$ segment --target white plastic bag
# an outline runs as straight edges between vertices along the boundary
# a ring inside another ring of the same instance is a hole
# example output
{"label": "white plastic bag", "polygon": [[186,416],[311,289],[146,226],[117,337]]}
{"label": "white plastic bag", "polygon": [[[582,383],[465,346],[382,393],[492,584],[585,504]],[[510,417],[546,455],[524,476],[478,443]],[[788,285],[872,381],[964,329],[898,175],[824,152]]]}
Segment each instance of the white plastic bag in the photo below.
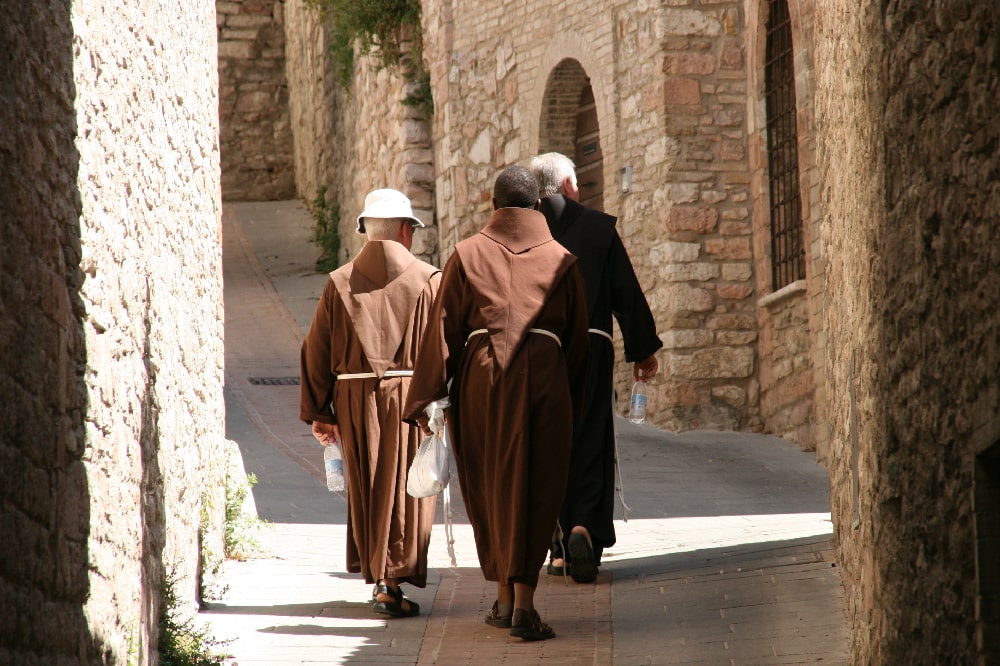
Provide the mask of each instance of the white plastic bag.
{"label": "white plastic bag", "polygon": [[450,479],[450,463],[444,423],[443,406],[439,403],[432,403],[427,410],[430,418],[429,425],[434,433],[424,438],[419,446],[408,472],[406,489],[408,494],[417,498],[430,497],[444,490]]}

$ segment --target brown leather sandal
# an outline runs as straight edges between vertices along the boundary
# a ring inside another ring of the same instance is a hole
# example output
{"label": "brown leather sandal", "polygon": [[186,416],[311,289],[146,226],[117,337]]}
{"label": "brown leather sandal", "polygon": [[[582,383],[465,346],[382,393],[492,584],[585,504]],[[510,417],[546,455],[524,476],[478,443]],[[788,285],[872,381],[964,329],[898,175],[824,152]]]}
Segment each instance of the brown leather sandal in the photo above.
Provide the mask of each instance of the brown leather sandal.
{"label": "brown leather sandal", "polygon": [[543,622],[536,610],[514,609],[512,617],[512,623],[510,633],[511,636],[518,637],[526,641],[535,641],[549,639],[554,637],[555,633],[552,627]]}
{"label": "brown leather sandal", "polygon": [[484,619],[485,623],[491,626],[499,628],[510,628],[512,625],[512,615],[499,615],[499,603],[497,599],[494,603],[491,609]]}
{"label": "brown leather sandal", "polygon": [[[376,601],[372,605],[372,609],[376,614],[393,618],[412,617],[419,615],[419,605],[415,602],[404,597],[401,589],[397,588],[393,589],[386,585],[379,583],[376,587],[377,594],[390,596],[394,601],[388,602]],[[404,600],[408,606],[408,609],[403,607]]]}

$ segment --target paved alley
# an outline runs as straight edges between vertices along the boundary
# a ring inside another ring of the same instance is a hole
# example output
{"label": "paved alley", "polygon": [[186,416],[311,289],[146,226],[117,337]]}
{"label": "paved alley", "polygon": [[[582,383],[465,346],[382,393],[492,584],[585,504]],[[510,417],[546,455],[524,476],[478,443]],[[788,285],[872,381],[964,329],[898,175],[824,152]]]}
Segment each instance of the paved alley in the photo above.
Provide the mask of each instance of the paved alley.
{"label": "paved alley", "polygon": [[267,551],[262,558],[226,563],[227,593],[201,614],[216,638],[229,640],[230,665],[353,664],[756,664],[847,663],[847,638],[838,568],[834,565],[826,474],[813,455],[779,438],[743,433],[695,432],[676,434],[619,419],[619,445],[628,521],[617,520],[618,543],[606,552],[597,584],[581,585],[543,574],[535,600],[543,619],[555,628],[555,640],[525,643],[483,623],[496,589],[482,578],[457,482],[451,489],[457,567],[450,566],[440,497],[430,556],[432,570],[425,590],[403,589],[422,606],[420,617],[386,622],[371,613],[367,600],[372,588],[344,569],[346,503],[322,482],[322,448],[298,419],[298,349],[327,276],[312,271],[319,250],[309,242],[311,219],[298,201],[225,204],[224,229],[227,436],[239,444],[245,469],[258,477],[253,499],[259,516],[271,524],[264,532]]}

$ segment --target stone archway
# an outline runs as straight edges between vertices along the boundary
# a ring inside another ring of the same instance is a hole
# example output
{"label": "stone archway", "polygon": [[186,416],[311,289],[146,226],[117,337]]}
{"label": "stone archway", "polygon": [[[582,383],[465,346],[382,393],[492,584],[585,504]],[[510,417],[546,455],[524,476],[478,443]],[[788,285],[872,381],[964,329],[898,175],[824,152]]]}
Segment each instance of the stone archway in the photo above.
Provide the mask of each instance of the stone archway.
{"label": "stone archway", "polygon": [[604,181],[603,164],[603,149],[601,145],[598,114],[593,90],[588,76],[582,65],[576,59],[566,58],[554,67],[548,78],[543,99],[539,127],[539,152],[559,152],[570,156],[576,164],[581,203],[589,207],[603,210]]}

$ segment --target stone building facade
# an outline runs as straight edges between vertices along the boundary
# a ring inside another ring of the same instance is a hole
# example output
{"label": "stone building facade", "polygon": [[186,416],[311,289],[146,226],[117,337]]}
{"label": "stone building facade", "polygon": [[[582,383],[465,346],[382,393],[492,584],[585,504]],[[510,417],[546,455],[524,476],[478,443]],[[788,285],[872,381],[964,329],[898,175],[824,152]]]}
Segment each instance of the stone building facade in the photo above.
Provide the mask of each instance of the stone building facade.
{"label": "stone building facade", "polygon": [[218,51],[219,107],[223,196],[229,200],[269,200],[295,197],[295,191],[291,115],[286,65],[285,1],[280,0],[216,2]]}
{"label": "stone building facade", "polygon": [[[762,428],[758,350],[757,300],[752,249],[751,197],[747,150],[747,79],[743,38],[744,16],[740,2],[596,3],[540,8],[532,4],[486,3],[471,13],[450,2],[425,2],[424,11],[426,49],[435,101],[434,130],[437,172],[436,189],[442,252],[480,227],[488,212],[492,182],[499,168],[554,149],[582,161],[590,155],[602,155],[602,165],[580,181],[597,182],[604,209],[618,216],[618,227],[653,310],[664,346],[661,356],[662,378],[650,387],[649,419],[668,430]],[[583,137],[577,123],[581,98],[592,95],[597,120]],[[627,399],[631,370],[619,363],[617,385],[622,400]],[[621,184],[619,175],[631,173],[631,183]]]}
{"label": "stone building facade", "polygon": [[0,626],[0,664],[156,663],[161,588],[168,575],[185,606],[195,609],[202,545],[221,556],[224,467],[223,357],[218,84],[214,11],[202,3],[185,0],[170,5],[142,2],[118,4],[47,2],[9,3],[0,40],[5,65],[0,71],[0,127],[0,351],[0,471]]}
{"label": "stone building facade", "polygon": [[[902,1],[876,6],[856,0],[709,0],[457,3],[452,0],[423,0],[423,52],[435,103],[426,134],[408,132],[396,76],[359,65],[350,95],[316,111],[330,114],[331,134],[310,137],[341,152],[327,167],[294,174],[302,197],[319,183],[329,183],[344,212],[341,229],[347,238],[366,187],[418,183],[434,196],[422,211],[435,221],[437,260],[445,262],[456,242],[475,232],[489,214],[491,184],[498,170],[547,150],[566,152],[585,168],[587,194],[615,216],[654,313],[665,346],[650,401],[650,420],[665,429],[750,429],[780,434],[815,452],[828,469],[839,560],[846,584],[854,663],[990,663],[1000,657],[998,645],[1000,437],[1000,288],[998,87],[1000,82],[1000,5],[962,0]],[[627,395],[629,368],[620,363],[616,388]],[[296,156],[313,149],[298,141]],[[301,93],[291,85],[292,107]],[[406,147],[419,136],[419,152]]]}

